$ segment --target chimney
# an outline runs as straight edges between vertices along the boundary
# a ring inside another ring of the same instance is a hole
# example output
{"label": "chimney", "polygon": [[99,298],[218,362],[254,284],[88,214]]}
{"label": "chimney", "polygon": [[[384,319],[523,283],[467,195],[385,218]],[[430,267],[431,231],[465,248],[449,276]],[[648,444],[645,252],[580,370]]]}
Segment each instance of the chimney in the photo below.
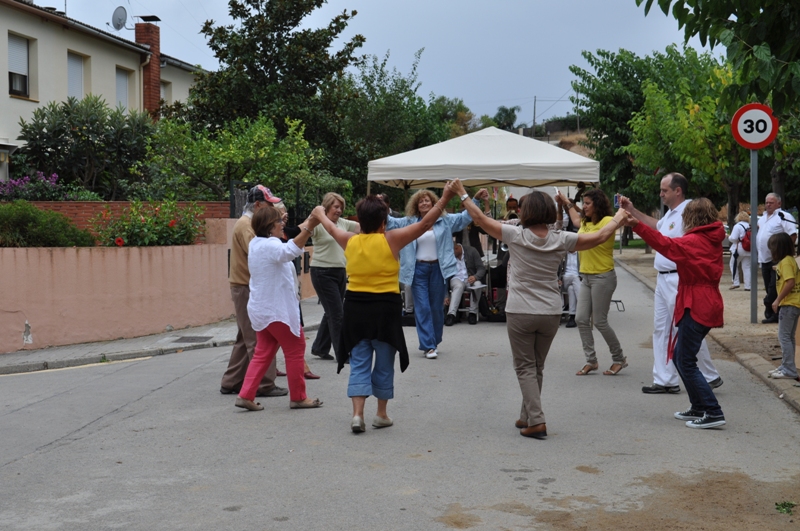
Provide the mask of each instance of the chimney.
{"label": "chimney", "polygon": [[149,50],[152,54],[148,64],[143,67],[143,106],[151,115],[155,116],[159,106],[161,81],[160,74],[161,69],[160,46],[160,28],[154,24],[147,22],[135,23],[135,42],[139,44],[144,44],[149,46]]}

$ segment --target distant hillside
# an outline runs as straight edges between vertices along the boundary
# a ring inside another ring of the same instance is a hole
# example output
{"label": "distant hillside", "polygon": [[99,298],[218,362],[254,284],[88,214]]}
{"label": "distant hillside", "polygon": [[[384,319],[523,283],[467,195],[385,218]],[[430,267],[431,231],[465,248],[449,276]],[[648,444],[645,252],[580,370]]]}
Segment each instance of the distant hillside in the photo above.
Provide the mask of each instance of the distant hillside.
{"label": "distant hillside", "polygon": [[[579,133],[567,131],[561,133],[558,146],[572,152],[589,158],[593,158],[595,152],[584,145],[587,140],[587,137],[585,133]],[[555,139],[557,135],[551,135],[551,139]]]}

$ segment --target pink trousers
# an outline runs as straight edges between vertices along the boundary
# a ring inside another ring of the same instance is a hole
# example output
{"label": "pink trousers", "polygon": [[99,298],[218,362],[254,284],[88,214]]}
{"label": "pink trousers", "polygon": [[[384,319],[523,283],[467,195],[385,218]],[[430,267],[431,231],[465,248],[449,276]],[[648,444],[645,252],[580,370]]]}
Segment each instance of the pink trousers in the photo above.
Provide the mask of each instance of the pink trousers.
{"label": "pink trousers", "polygon": [[257,340],[253,357],[249,364],[239,396],[248,400],[255,400],[256,392],[263,377],[276,355],[278,348],[282,348],[284,352],[290,399],[293,403],[307,399],[304,375],[304,358],[306,346],[305,336],[301,327],[299,337],[292,334],[291,330],[285,323],[273,322],[264,329],[256,332]]}

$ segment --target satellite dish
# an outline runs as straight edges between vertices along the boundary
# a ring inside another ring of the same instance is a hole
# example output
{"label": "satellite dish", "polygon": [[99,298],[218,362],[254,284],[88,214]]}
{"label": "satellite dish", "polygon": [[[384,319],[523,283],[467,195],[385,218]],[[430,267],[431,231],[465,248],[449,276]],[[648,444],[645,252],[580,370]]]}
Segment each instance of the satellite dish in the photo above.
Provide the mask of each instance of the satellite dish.
{"label": "satellite dish", "polygon": [[118,6],[115,10],[112,16],[112,25],[114,29],[119,31],[124,28],[127,20],[127,10],[122,6]]}

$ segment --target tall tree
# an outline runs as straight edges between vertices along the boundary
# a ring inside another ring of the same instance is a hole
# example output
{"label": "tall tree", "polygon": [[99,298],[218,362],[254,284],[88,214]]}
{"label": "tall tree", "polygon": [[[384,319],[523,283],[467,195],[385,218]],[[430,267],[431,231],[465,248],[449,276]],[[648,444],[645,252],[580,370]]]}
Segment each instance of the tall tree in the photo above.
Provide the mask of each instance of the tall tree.
{"label": "tall tree", "polygon": [[439,96],[432,101],[431,106],[431,110],[440,121],[448,125],[450,132],[450,138],[454,138],[472,132],[479,126],[475,116],[460,98],[448,98],[444,96]]}
{"label": "tall tree", "polygon": [[229,14],[236,23],[226,26],[216,26],[213,20],[207,21],[201,30],[220,63],[219,71],[201,73],[191,92],[190,101],[195,110],[194,119],[217,127],[241,117],[253,119],[263,116],[269,119],[284,133],[286,118],[303,120],[309,139],[316,139],[330,134],[323,105],[326,90],[334,78],[360,59],[353,54],[364,42],[363,36],[355,35],[337,51],[330,50],[356,12],[344,12],[336,17],[326,26],[318,29],[300,28],[300,23],[326,0],[229,0]]}
{"label": "tall tree", "polygon": [[[722,93],[720,104],[730,113],[740,106],[754,99],[770,105],[782,121],[793,121],[800,110],[800,2],[783,0],[658,0],[659,7],[667,16],[671,12],[684,32],[686,42],[695,35],[712,47],[721,44],[726,47],[727,57],[733,68],[739,75]],[[771,174],[773,191],[779,193],[797,188],[800,184],[797,173],[785,171],[793,164],[786,162],[800,156],[798,130],[794,127],[783,128],[777,141],[772,147],[776,155]],[[637,5],[645,4],[645,14],[649,12],[655,0],[636,0]]]}
{"label": "tall tree", "polygon": [[636,204],[647,209],[654,208],[658,203],[658,198],[644,186],[633,187],[632,183],[637,174],[630,156],[623,148],[631,143],[633,133],[629,122],[634,114],[642,109],[645,100],[642,88],[642,83],[653,75],[651,58],[641,58],[627,50],[621,49],[616,53],[604,50],[597,50],[596,54],[583,50],[582,55],[589,65],[589,70],[573,65],[569,70],[578,78],[571,83],[577,95],[570,98],[578,108],[578,112],[582,119],[588,121],[593,125],[587,130],[588,146],[595,152],[595,159],[599,161],[602,187],[611,193],[622,193],[631,197]]}
{"label": "tall tree", "polygon": [[493,120],[498,128],[508,131],[514,131],[517,118],[517,113],[521,111],[521,106],[515,106],[509,107],[501,106],[497,108],[497,113],[494,115]]}
{"label": "tall tree", "polygon": [[433,100],[430,104],[417,94],[420,84],[417,78],[417,70],[423,49],[416,52],[411,71],[404,75],[396,69],[388,69],[389,52],[381,60],[376,56],[369,56],[359,67],[357,73],[346,73],[339,81],[339,89],[343,95],[339,111],[341,116],[341,131],[350,146],[353,158],[350,163],[354,194],[358,197],[366,192],[367,161],[422,147],[448,139],[450,135],[450,126],[446,116],[441,116],[441,108],[435,105]]}
{"label": "tall tree", "polygon": [[749,158],[746,151],[735,142],[730,133],[730,116],[717,105],[722,87],[730,81],[730,72],[722,68],[711,68],[706,73],[705,83],[700,71],[696,72],[698,84],[693,84],[683,80],[670,92],[649,81],[645,83],[645,105],[632,121],[634,136],[632,143],[624,150],[635,157],[635,163],[642,173],[633,186],[645,181],[652,190],[652,177],[659,168],[667,168],[655,178],[660,178],[665,171],[676,170],[690,177],[689,196],[707,196],[716,204],[721,204],[718,189],[726,194],[729,227],[733,225],[738,209],[741,190],[745,189],[749,173]]}
{"label": "tall tree", "polygon": [[[684,31],[686,43],[692,36],[698,36],[703,45],[709,44],[712,48],[720,43],[727,48],[727,56],[734,70],[741,72],[741,78],[736,80],[724,90],[721,103],[729,112],[747,102],[750,95],[762,102],[767,102],[770,98],[773,109],[780,114],[785,107],[793,108],[800,100],[800,3],[795,1],[776,0],[658,0],[659,7],[667,16],[670,12]],[[655,0],[636,0],[637,5],[645,4],[645,15],[649,12]]]}

